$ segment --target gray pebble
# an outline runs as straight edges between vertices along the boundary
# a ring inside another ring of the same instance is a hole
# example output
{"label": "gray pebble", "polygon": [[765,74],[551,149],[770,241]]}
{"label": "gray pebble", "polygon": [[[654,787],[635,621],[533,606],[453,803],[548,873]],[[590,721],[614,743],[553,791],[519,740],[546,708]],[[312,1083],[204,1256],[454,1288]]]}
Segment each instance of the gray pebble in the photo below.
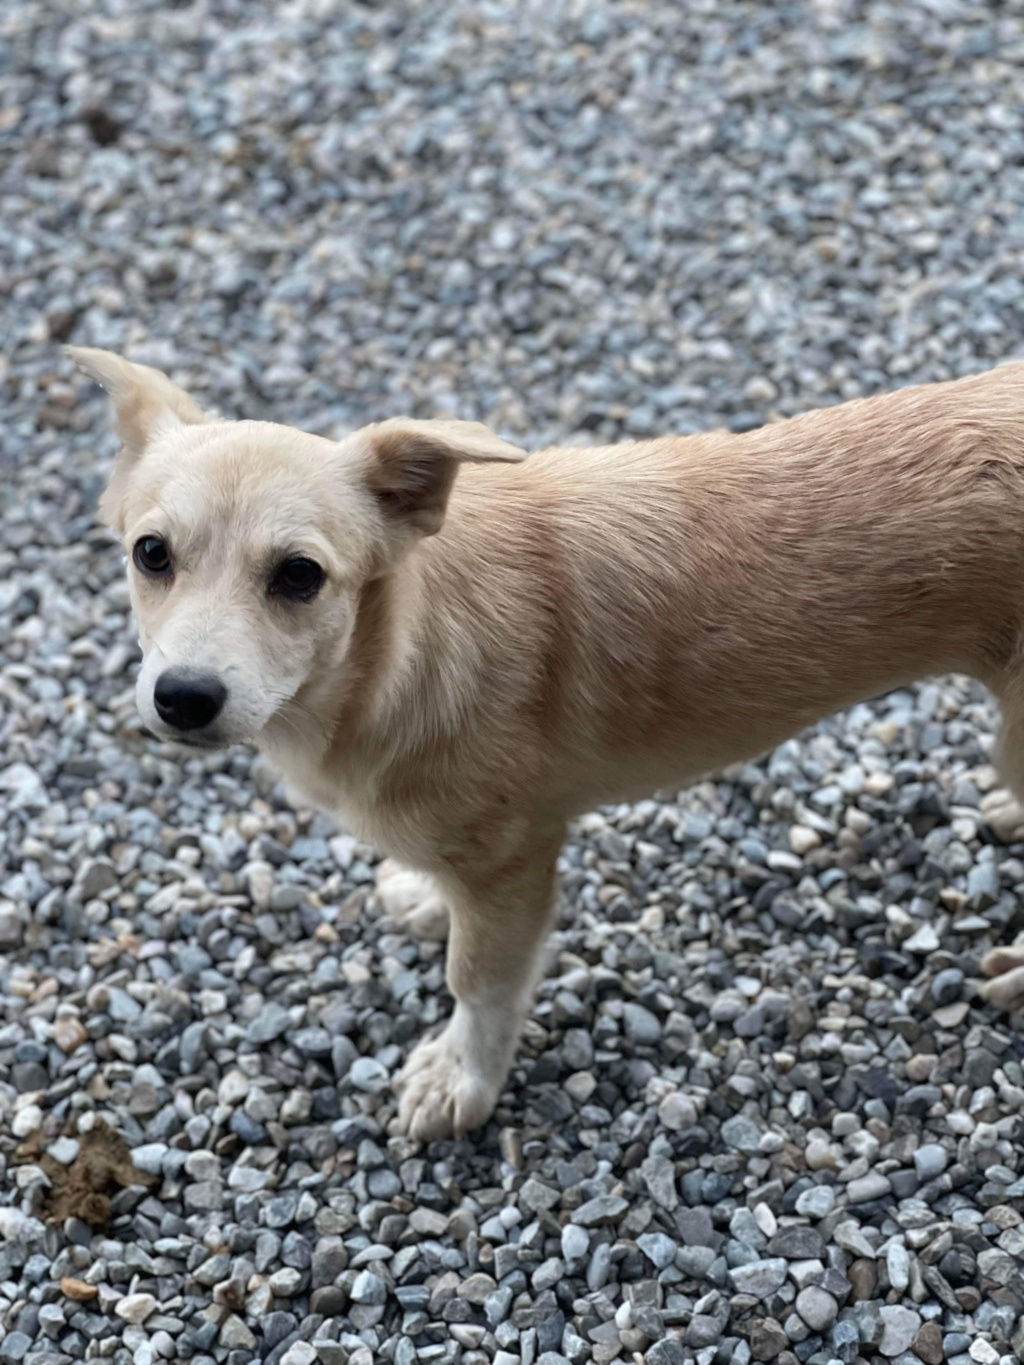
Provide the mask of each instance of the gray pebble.
{"label": "gray pebble", "polygon": [[721,1134],[722,1140],[730,1149],[745,1153],[755,1153],[760,1150],[761,1129],[755,1122],[742,1115],[735,1115],[722,1124]]}
{"label": "gray pebble", "polygon": [[281,1036],[291,1025],[291,1016],[288,1010],[276,1002],[269,1002],[246,1029],[246,1042],[253,1045],[263,1045]]}
{"label": "gray pebble", "polygon": [[634,1002],[627,1002],[623,1010],[626,1035],[630,1042],[637,1046],[656,1046],[662,1035],[662,1027],[656,1016],[644,1007]]}
{"label": "gray pebble", "polygon": [[367,1057],[358,1057],[351,1064],[348,1075],[349,1083],[358,1090],[368,1093],[379,1093],[391,1080],[385,1067],[375,1059]]}
{"label": "gray pebble", "polygon": [[364,1270],[357,1275],[350,1292],[353,1302],[360,1304],[379,1305],[385,1303],[387,1296],[387,1287],[384,1281],[372,1271]]}
{"label": "gray pebble", "polygon": [[779,1289],[785,1281],[787,1273],[787,1263],[783,1258],[774,1257],[736,1267],[729,1271],[729,1278],[735,1291],[761,1299],[765,1298]]}
{"label": "gray pebble", "polygon": [[797,1199],[795,1207],[797,1213],[802,1216],[819,1219],[827,1216],[835,1206],[836,1200],[835,1190],[829,1185],[815,1185],[803,1191]]}
{"label": "gray pebble", "polygon": [[921,1315],[915,1310],[899,1305],[886,1305],[879,1310],[883,1329],[879,1347],[881,1354],[891,1358],[898,1356],[909,1349],[921,1325]]}
{"label": "gray pebble", "polygon": [[599,1195],[581,1205],[572,1213],[572,1221],[585,1228],[598,1227],[613,1222],[622,1216],[628,1210],[628,1202],[619,1196],[607,1195]]}
{"label": "gray pebble", "polygon": [[833,1295],[815,1286],[809,1286],[798,1293],[795,1304],[797,1313],[813,1331],[823,1333],[831,1327],[837,1317],[839,1305]]}
{"label": "gray pebble", "polygon": [[888,1178],[880,1172],[873,1172],[850,1181],[846,1188],[846,1195],[851,1204],[865,1203],[884,1198],[891,1190],[891,1184]]}
{"label": "gray pebble", "polygon": [[919,1178],[923,1180],[931,1180],[942,1174],[945,1170],[948,1162],[948,1155],[945,1149],[939,1144],[924,1144],[916,1149],[913,1156],[915,1170]]}

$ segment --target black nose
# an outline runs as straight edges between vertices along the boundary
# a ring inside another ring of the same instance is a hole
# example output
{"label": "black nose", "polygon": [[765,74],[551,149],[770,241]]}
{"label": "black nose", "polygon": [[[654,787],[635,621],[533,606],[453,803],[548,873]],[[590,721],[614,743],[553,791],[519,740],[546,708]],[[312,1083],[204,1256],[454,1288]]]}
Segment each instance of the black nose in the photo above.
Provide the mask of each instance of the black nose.
{"label": "black nose", "polygon": [[172,668],[162,673],[157,680],[154,691],[155,707],[162,720],[182,732],[197,730],[209,725],[219,714],[227,697],[227,689],[216,675],[177,668]]}

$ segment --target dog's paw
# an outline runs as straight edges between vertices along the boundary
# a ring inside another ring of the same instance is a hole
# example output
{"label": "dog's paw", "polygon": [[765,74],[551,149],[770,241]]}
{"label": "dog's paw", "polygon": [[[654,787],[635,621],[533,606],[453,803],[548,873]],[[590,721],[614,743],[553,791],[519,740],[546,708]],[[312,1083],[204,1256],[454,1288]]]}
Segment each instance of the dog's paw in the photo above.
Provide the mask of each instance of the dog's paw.
{"label": "dog's paw", "polygon": [[984,999],[998,1008],[1011,1011],[1024,1007],[1024,944],[994,948],[982,959],[981,969],[990,979],[981,988],[981,994]]}
{"label": "dog's paw", "polygon": [[460,1137],[486,1122],[495,1108],[504,1076],[486,1076],[471,1067],[455,1036],[455,1031],[450,1024],[438,1038],[420,1044],[411,1055],[395,1083],[399,1098],[398,1129],[411,1138],[427,1141],[453,1136]]}
{"label": "dog's paw", "polygon": [[1024,841],[1024,806],[1006,789],[1000,788],[989,792],[982,798],[980,809],[983,821],[1002,842],[1013,843]]}
{"label": "dog's paw", "polygon": [[408,869],[389,859],[381,863],[377,872],[376,890],[381,903],[388,916],[414,936],[425,939],[442,940],[447,937],[449,912],[446,904],[428,875]]}

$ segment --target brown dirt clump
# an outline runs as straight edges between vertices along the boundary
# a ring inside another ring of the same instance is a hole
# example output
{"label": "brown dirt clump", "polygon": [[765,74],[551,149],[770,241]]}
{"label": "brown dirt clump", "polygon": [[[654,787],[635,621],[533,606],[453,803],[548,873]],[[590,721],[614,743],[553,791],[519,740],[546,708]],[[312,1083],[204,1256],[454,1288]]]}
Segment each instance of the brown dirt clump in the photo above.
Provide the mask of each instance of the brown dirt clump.
{"label": "brown dirt clump", "polygon": [[61,1225],[68,1217],[76,1217],[94,1228],[103,1228],[109,1223],[111,1208],[111,1194],[122,1187],[154,1184],[156,1179],[132,1166],[130,1149],[124,1139],[105,1123],[99,1120],[89,1132],[77,1135],[79,1151],[74,1161],[66,1166],[47,1155],[43,1148],[48,1140],[40,1133],[32,1134],[15,1153],[17,1162],[37,1164],[52,1184],[44,1200],[43,1215],[50,1224]]}

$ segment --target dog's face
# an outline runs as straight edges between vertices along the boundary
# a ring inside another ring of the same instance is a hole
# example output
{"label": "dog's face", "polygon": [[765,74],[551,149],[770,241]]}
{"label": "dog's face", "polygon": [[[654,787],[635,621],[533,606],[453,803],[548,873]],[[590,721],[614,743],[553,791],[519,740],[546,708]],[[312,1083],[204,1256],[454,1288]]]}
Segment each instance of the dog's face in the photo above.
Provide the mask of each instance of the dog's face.
{"label": "dog's face", "polygon": [[345,693],[348,654],[366,584],[392,571],[421,537],[439,531],[459,461],[520,459],[525,455],[476,423],[393,421],[367,427],[338,443],[271,423],[221,421],[208,415],[162,374],[103,352],[72,349],[76,362],[111,393],[123,446],[101,508],[124,539],[131,595],[144,657],[137,685],[138,708],[145,724],[159,736],[204,748],[261,740],[276,726],[295,724],[298,713],[314,714]]}
{"label": "dog's face", "polygon": [[371,569],[382,567],[382,535],[354,450],[270,424],[242,422],[173,427],[155,434],[124,489],[119,510],[128,560],[128,575],[144,658],[137,684],[138,708],[145,724],[160,736],[208,746],[258,739],[272,717],[313,678],[341,668],[350,641],[359,593]]}

